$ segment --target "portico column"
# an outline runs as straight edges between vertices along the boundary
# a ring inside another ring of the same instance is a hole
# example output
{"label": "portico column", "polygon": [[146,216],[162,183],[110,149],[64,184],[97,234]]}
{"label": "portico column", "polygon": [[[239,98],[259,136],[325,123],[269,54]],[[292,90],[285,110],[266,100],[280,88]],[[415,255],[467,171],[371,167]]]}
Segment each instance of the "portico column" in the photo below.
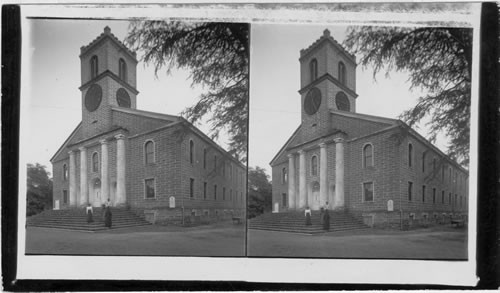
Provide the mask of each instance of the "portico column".
{"label": "portico column", "polygon": [[298,208],[305,208],[306,204],[306,196],[307,192],[306,183],[306,164],[305,153],[302,149],[299,152],[299,204]]}
{"label": "portico column", "polygon": [[321,143],[319,144],[320,148],[320,204],[321,206],[325,205],[328,200],[328,194],[327,167],[327,152],[326,145],[325,143]]}
{"label": "portico column", "polygon": [[125,170],[126,166],[125,147],[125,135],[119,134],[115,136],[117,143],[117,169],[116,167],[117,176],[116,199],[114,205],[124,205],[126,202],[126,188],[125,175],[126,177]]}
{"label": "portico column", "polygon": [[87,172],[87,151],[85,147],[81,147],[79,148],[80,152],[80,205],[86,205],[88,202],[88,193]]}
{"label": "portico column", "polygon": [[69,154],[69,203],[71,207],[75,207],[78,206],[77,202],[76,193],[77,195],[76,187],[77,189],[76,180],[76,160],[74,151],[70,151]]}
{"label": "portico column", "polygon": [[336,170],[335,179],[336,189],[334,203],[334,208],[344,207],[344,147],[343,142],[344,142],[343,138],[337,138],[333,141],[335,141],[336,145],[335,172]]}
{"label": "portico column", "polygon": [[108,142],[104,139],[100,140],[101,146],[101,195],[102,193],[101,200],[101,204],[105,203],[109,197],[109,184],[108,163]]}
{"label": "portico column", "polygon": [[292,209],[296,208],[296,204],[295,195],[296,194],[295,189],[295,168],[294,155],[292,154],[288,154],[288,161],[289,165],[288,170],[288,196],[289,208]]}

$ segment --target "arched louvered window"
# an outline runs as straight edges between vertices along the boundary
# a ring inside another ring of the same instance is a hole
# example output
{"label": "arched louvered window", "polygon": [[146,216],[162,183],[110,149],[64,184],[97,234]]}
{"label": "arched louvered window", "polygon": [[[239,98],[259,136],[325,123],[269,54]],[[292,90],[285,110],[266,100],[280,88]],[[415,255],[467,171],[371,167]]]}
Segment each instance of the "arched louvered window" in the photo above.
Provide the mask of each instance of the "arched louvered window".
{"label": "arched louvered window", "polygon": [[127,82],[127,66],[125,61],[123,60],[125,59],[120,58],[119,61],[119,78],[124,81]]}
{"label": "arched louvered window", "polygon": [[310,72],[311,82],[317,79],[318,75],[317,61],[316,59],[312,59],[309,64]]}
{"label": "arched louvered window", "polygon": [[95,55],[91,57],[90,64],[91,79],[95,78],[98,74],[98,57]]}
{"label": "arched louvered window", "polygon": [[340,83],[344,85],[346,84],[346,68],[343,62],[339,62],[338,67],[338,75]]}

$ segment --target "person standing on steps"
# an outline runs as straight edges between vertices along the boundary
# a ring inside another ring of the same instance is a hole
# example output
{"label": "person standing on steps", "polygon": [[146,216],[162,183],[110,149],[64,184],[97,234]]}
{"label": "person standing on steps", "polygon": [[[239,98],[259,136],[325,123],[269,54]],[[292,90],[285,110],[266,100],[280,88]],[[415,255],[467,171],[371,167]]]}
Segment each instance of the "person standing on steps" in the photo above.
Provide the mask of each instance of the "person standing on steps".
{"label": "person standing on steps", "polygon": [[89,224],[93,222],[93,209],[90,203],[89,203],[87,207],[86,207],[87,223],[89,223]]}
{"label": "person standing on steps", "polygon": [[310,226],[312,225],[311,220],[311,211],[309,207],[307,206],[305,210],[305,220],[306,218],[305,224],[306,226]]}
{"label": "person standing on steps", "polygon": [[108,206],[109,207],[105,207],[104,215],[104,219],[105,227],[111,228],[112,226],[112,215],[110,207]]}
{"label": "person standing on steps", "polygon": [[323,228],[325,231],[329,231],[330,229],[330,217],[328,209],[325,209],[323,219]]}
{"label": "person standing on steps", "polygon": [[111,206],[110,198],[108,198],[104,205],[105,205],[106,209],[108,207],[112,207]]}

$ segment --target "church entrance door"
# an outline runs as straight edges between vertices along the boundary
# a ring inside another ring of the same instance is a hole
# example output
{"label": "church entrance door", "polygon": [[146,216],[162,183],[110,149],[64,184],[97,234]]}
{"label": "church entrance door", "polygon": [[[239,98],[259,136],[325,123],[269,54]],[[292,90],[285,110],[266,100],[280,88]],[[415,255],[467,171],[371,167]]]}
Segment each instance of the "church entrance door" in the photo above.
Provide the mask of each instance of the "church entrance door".
{"label": "church entrance door", "polygon": [[312,210],[319,210],[321,205],[320,200],[320,184],[316,181],[315,181],[311,183],[310,187],[309,198],[308,202],[309,206]]}
{"label": "church entrance door", "polygon": [[101,181],[99,178],[95,178],[93,182],[91,192],[91,199],[89,199],[89,200],[94,207],[100,207],[102,202],[101,195]]}

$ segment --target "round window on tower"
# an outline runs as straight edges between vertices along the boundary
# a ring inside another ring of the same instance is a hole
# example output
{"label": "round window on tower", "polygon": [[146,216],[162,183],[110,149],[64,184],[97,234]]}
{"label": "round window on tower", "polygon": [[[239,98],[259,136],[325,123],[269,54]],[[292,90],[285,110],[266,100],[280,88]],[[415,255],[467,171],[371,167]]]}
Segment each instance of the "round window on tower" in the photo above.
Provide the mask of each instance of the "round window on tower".
{"label": "round window on tower", "polygon": [[117,102],[120,107],[124,107],[129,108],[131,107],[131,102],[130,97],[128,93],[124,88],[121,88],[117,90],[116,95]]}
{"label": "round window on tower", "polygon": [[308,93],[305,98],[304,103],[304,109],[307,114],[311,115],[317,112],[321,104],[321,93],[319,89],[317,88],[312,88]]}
{"label": "round window on tower", "polygon": [[338,110],[345,111],[350,111],[350,104],[349,100],[347,96],[344,92],[340,91],[342,92],[338,92],[335,99],[336,105]]}
{"label": "round window on tower", "polygon": [[101,86],[97,84],[92,84],[94,85],[91,85],[87,92],[85,96],[85,101],[84,101],[86,109],[90,112],[92,112],[96,110],[99,106],[101,102],[102,98],[102,90]]}

